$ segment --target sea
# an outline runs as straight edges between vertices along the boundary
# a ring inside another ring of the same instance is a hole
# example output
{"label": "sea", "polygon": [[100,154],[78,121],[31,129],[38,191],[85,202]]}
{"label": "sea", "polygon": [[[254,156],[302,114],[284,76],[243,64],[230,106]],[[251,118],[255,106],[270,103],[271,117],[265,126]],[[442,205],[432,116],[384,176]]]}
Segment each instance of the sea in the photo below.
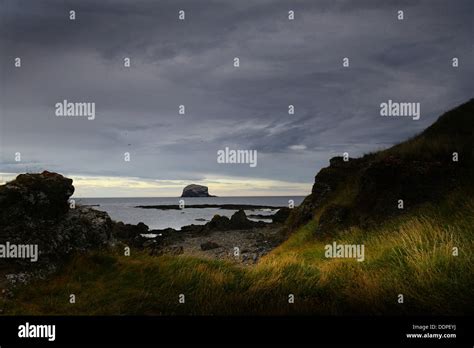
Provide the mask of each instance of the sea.
{"label": "sea", "polygon": [[[186,206],[198,204],[239,204],[262,205],[276,208],[245,210],[247,216],[252,214],[269,216],[275,213],[279,207],[288,206],[291,199],[294,203],[295,207],[301,203],[305,197],[303,196],[260,196],[258,197],[216,197],[194,198],[189,197],[185,198],[185,208],[180,210],[170,209],[166,210],[137,208],[136,206],[157,205],[178,205],[181,198],[173,197],[141,198],[75,198],[77,204],[88,205],[97,210],[107,212],[113,220],[131,224],[137,224],[141,221],[151,229],[158,229],[173,228],[179,231],[182,226],[194,224],[197,225],[202,225],[211,220],[213,216],[217,214],[229,217],[237,211],[217,208],[190,208]],[[270,219],[248,217],[254,221],[272,222]]]}

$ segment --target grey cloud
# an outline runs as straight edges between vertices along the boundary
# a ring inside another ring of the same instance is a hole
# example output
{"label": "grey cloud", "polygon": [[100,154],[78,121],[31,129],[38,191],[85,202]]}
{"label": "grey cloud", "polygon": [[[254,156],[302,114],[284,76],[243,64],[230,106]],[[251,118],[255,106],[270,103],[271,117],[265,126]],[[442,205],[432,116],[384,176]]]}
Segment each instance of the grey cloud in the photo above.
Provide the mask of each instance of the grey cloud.
{"label": "grey cloud", "polygon": [[[311,183],[316,172],[332,156],[344,151],[361,154],[404,140],[430,125],[440,113],[472,97],[473,86],[472,15],[474,4],[470,1],[223,1],[52,1],[4,0],[0,15],[0,52],[2,96],[1,140],[2,156],[0,171],[21,171],[26,168],[11,162],[12,152],[22,151],[29,166],[79,174],[191,180],[211,174],[261,178]],[[389,121],[378,116],[379,104],[387,99],[421,101],[422,119],[416,122],[399,119]],[[96,102],[98,115],[95,121],[56,119],[53,104],[64,99]],[[245,166],[225,166],[216,164],[216,151],[225,146],[259,150],[259,166],[252,170]],[[77,10],[78,20],[70,23],[66,17],[69,9]],[[456,70],[449,66],[452,56],[460,57],[461,66]],[[123,164],[123,151],[132,152],[132,165]],[[126,55],[132,57],[132,68],[124,69],[121,62]],[[188,19],[183,23],[177,21],[177,10],[183,8]],[[13,68],[12,61],[17,56],[23,57],[22,69]],[[406,21],[396,21],[396,9],[405,10]],[[289,8],[296,10],[296,21],[285,20]],[[344,56],[351,58],[351,67],[345,70],[341,65]],[[232,68],[232,58],[241,57],[241,68]],[[296,115],[287,115],[288,104],[295,105]],[[178,115],[179,104],[186,104],[186,115]],[[305,149],[294,151],[293,145],[304,145]]]}

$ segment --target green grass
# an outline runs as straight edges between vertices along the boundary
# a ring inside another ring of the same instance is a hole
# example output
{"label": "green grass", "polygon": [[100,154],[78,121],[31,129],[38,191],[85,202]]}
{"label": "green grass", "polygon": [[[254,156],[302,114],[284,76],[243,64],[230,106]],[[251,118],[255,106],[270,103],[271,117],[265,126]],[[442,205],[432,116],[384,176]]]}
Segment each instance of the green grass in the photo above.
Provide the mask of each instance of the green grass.
{"label": "green grass", "polygon": [[[425,205],[407,216],[391,220],[374,230],[366,231],[356,228],[345,231],[336,231],[333,237],[319,238],[313,234],[317,223],[313,221],[300,229],[254,267],[246,268],[231,263],[180,256],[167,256],[155,257],[136,251],[129,257],[119,255],[118,251],[75,256],[50,279],[39,281],[16,290],[14,298],[5,304],[5,314],[72,315],[176,314],[181,315],[204,314],[208,315],[231,314],[345,314],[359,313],[380,314],[422,313],[431,314],[455,314],[473,312],[472,291],[474,284],[473,232],[474,220],[474,200],[456,194],[439,206]],[[358,262],[353,259],[328,259],[324,257],[324,245],[334,242],[365,245],[365,262]],[[397,304],[397,294],[404,294],[405,304]],[[185,294],[186,304],[180,304],[177,299],[180,293]],[[288,294],[295,294],[295,304],[288,304]],[[69,304],[70,293],[76,294],[76,304]],[[459,256],[452,256],[453,247],[459,247]]]}

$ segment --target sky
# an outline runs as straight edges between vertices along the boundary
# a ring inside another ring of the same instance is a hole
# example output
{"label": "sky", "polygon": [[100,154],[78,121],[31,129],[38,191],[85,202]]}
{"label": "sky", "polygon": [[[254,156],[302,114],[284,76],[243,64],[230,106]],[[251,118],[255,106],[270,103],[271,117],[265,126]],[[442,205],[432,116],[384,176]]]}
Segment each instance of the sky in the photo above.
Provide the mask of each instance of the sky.
{"label": "sky", "polygon": [[[211,194],[222,196],[303,195],[310,193],[316,172],[329,164],[329,159],[347,152],[352,157],[389,147],[418,133],[431,124],[444,112],[472,98],[474,89],[473,0],[447,1],[367,1],[193,0],[179,1],[109,0],[53,1],[0,0],[0,181],[5,182],[24,172],[55,171],[74,179],[77,197],[104,197],[179,196],[184,186],[193,183],[208,185]],[[421,115],[419,120],[403,117],[380,117],[380,104],[389,100],[420,103]],[[55,104],[62,101],[95,103],[95,118],[55,116]],[[217,152],[226,148],[257,151],[258,165],[217,163]],[[185,20],[178,20],[179,10],[185,10]],[[453,56],[459,59],[459,67],[452,67]],[[185,115],[178,114],[179,105],[185,105]],[[70,20],[70,10],[75,10],[76,20]],[[130,58],[130,67],[124,67],[124,58]],[[294,114],[288,114],[288,105],[294,105]],[[16,57],[21,58],[21,67],[15,67]],[[349,58],[349,67],[342,65],[344,57]],[[288,18],[289,10],[294,11],[294,21]],[[126,151],[130,154],[130,161],[124,161]],[[240,67],[233,66],[238,56]],[[404,18],[398,19],[400,9]]]}

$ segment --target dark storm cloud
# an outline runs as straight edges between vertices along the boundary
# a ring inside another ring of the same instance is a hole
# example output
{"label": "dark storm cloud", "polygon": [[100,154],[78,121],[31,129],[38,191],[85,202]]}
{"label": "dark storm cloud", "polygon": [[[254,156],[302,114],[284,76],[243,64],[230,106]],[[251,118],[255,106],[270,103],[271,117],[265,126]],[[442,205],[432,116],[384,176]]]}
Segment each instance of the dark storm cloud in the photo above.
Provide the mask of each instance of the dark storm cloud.
{"label": "dark storm cloud", "polygon": [[[327,163],[329,157],[346,151],[355,156],[404,140],[430,125],[440,113],[472,97],[473,86],[472,15],[474,8],[472,1],[197,1],[42,1],[4,0],[0,9],[0,38],[2,73],[2,171],[11,172],[43,168],[70,173],[148,178],[193,180],[212,175],[251,177],[311,183],[316,171]],[[63,100],[97,102],[97,117],[94,121],[63,119],[54,117],[54,103]],[[387,119],[379,117],[379,104],[389,99],[421,102],[422,120]],[[259,150],[259,164],[256,169],[216,164],[216,151],[225,147]],[[132,165],[123,164],[122,156],[125,151],[132,152]],[[11,159],[18,150],[24,155],[22,167]],[[11,63],[16,56],[22,57],[22,69],[15,69]],[[341,65],[343,56],[351,58],[351,67],[345,70]],[[176,17],[180,9],[186,10],[186,22],[179,22]],[[452,57],[460,57],[460,67],[454,70],[450,65]],[[132,68],[123,69],[123,57],[132,58]],[[296,21],[287,21],[288,9],[296,10]],[[406,20],[396,21],[397,9],[404,9]],[[186,105],[186,116],[177,116],[177,106]],[[231,64],[234,57],[240,57],[241,67],[235,70]],[[76,10],[77,21],[68,21],[68,11]],[[295,105],[296,115],[287,115],[288,104]]]}

